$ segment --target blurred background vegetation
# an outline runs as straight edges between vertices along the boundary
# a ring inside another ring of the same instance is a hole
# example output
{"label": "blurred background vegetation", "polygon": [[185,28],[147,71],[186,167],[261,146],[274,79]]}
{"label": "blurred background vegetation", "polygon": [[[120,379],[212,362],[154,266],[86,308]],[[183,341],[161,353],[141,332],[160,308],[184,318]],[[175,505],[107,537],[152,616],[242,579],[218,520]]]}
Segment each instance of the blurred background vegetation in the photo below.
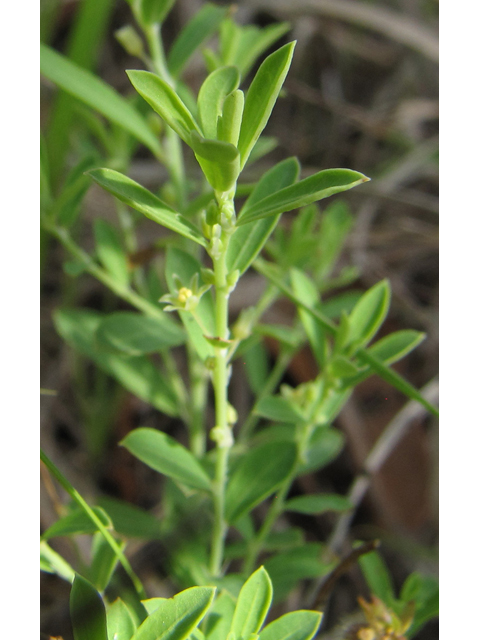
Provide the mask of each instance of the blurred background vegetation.
{"label": "blurred background vegetation", "polygon": [[[373,181],[345,197],[353,214],[353,225],[339,264],[357,269],[351,289],[365,289],[386,276],[393,287],[393,305],[384,332],[407,328],[425,331],[429,337],[414,353],[394,367],[416,387],[426,388],[431,402],[437,400],[438,353],[438,0],[246,0],[233,6],[236,21],[262,26],[287,20],[292,27],[280,43],[298,40],[292,68],[266,133],[277,138],[278,147],[250,169],[252,181],[278,160],[294,155],[300,159],[305,175],[329,167],[349,167],[370,176]],[[158,476],[135,464],[127,452],[116,445],[134,426],[155,426],[175,433],[176,424],[126,392],[108,376],[95,369],[63,343],[54,329],[51,311],[64,304],[114,311],[119,303],[103,286],[88,276],[76,277],[64,267],[65,251],[51,238],[42,236],[41,386],[56,393],[42,398],[42,444],[84,496],[114,496],[145,508],[155,508],[159,497]],[[323,491],[347,493],[378,435],[395,419],[406,422],[405,435],[374,479],[351,524],[351,538],[382,538],[382,552],[398,586],[413,569],[434,575],[437,570],[438,517],[437,496],[437,423],[421,410],[400,413],[406,399],[376,376],[361,384],[336,422],[346,436],[347,446],[341,456],[318,475],[304,477],[297,493]],[[41,39],[86,68],[93,70],[125,96],[134,93],[124,69],[140,67],[137,59],[129,57],[114,36],[115,31],[132,21],[129,5],[123,0],[41,0]],[[84,108],[43,80],[41,90],[41,117],[50,156],[53,181],[60,186],[67,172],[94,143],[86,133]],[[54,576],[42,575],[42,628],[68,637],[68,588]],[[91,249],[91,220],[116,218],[112,199],[86,183],[81,200],[81,216],[86,223],[77,234],[79,243]],[[354,568],[336,585],[324,630],[355,609],[357,595],[365,592],[360,572]],[[137,149],[129,174],[148,188],[158,189],[165,175],[146,149]],[[148,588],[165,579],[157,548],[139,543],[133,555]],[[166,46],[203,3],[199,0],[178,0],[162,29]],[[232,299],[232,316],[256,301],[263,282],[257,274],[247,274]],[[295,359],[284,380],[294,385],[316,376],[314,360],[306,350]],[[335,523],[324,516],[300,518],[312,540],[326,540]],[[136,260],[148,261],[155,257],[148,223],[138,228],[138,246],[131,248]],[[42,531],[58,517],[47,478],[42,485]],[[186,80],[196,92],[205,75],[201,56],[189,65]],[[235,379],[233,404],[250,402],[248,384],[239,372]],[[269,321],[289,323],[294,309],[284,302],[275,306]],[[417,638],[431,640],[438,637],[438,624],[432,621]],[[68,558],[73,552],[67,541],[59,538],[56,548]],[[267,342],[271,358],[275,359],[275,342]],[[283,215],[286,230],[293,215]]]}

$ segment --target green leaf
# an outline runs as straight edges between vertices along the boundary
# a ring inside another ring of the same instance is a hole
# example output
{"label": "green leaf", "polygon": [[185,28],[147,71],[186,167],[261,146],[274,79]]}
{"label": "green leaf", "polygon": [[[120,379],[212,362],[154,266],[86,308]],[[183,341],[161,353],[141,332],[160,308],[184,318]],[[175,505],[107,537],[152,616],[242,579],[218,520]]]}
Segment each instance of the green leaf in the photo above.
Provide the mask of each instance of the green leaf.
{"label": "green leaf", "polygon": [[142,603],[146,610],[149,615],[156,611],[167,599],[165,598],[159,597],[155,597],[145,600],[143,600]]}
{"label": "green leaf", "polygon": [[[254,25],[238,26],[230,20],[229,29],[225,31],[222,41],[222,46],[224,53],[221,57],[228,55],[229,64],[235,64],[241,71],[242,77],[246,77],[256,60],[268,49],[283,35],[290,29],[290,25],[286,23],[271,24],[261,29]],[[232,30],[234,34],[232,38]]]}
{"label": "green leaf", "polygon": [[104,371],[113,377],[132,393],[168,415],[174,416],[178,414],[175,396],[168,382],[147,356],[133,357],[119,356],[98,348],[95,336],[102,319],[102,315],[92,311],[82,310],[64,310],[56,310],[53,315],[54,323],[57,331],[65,341],[81,353],[91,359]]}
{"label": "green leaf", "polygon": [[134,618],[130,611],[128,606],[118,597],[109,607],[107,613],[107,628],[109,640],[130,640],[136,629]]}
{"label": "green leaf", "polygon": [[356,348],[366,345],[374,336],[382,324],[388,312],[391,296],[391,292],[389,284],[387,280],[383,280],[375,285],[362,296],[355,306],[349,317],[350,328],[348,338],[348,344],[354,344]]}
{"label": "green leaf", "polygon": [[126,0],[131,4],[137,19],[140,24],[147,27],[164,21],[174,4],[176,0]]}
{"label": "green leaf", "polygon": [[105,220],[98,218],[94,220],[94,228],[95,248],[98,259],[111,276],[122,285],[128,287],[130,280],[129,265],[127,256],[124,250],[117,230]]}
{"label": "green leaf", "polygon": [[265,383],[268,377],[269,368],[268,359],[268,354],[265,347],[261,341],[247,350],[242,356],[245,367],[248,382],[251,390],[256,394],[263,389]]}
{"label": "green leaf", "polygon": [[93,180],[103,188],[123,202],[142,213],[147,217],[161,225],[207,248],[207,242],[194,225],[155,195],[133,180],[118,172],[107,168],[102,168],[88,172]]}
{"label": "green leaf", "polygon": [[322,301],[322,311],[324,315],[331,319],[338,318],[344,310],[348,315],[352,311],[355,305],[361,297],[362,292],[353,290],[351,291],[344,292]]}
{"label": "green leaf", "polygon": [[242,588],[238,597],[230,631],[236,639],[249,638],[250,634],[257,634],[263,623],[269,610],[273,594],[271,581],[263,566],[260,566],[248,579]]}
{"label": "green leaf", "polygon": [[321,427],[313,435],[306,453],[306,462],[302,464],[299,471],[299,475],[303,475],[310,472],[319,470],[327,465],[335,459],[341,451],[344,445],[344,437],[341,432],[332,428],[325,427]]}
{"label": "green leaf", "polygon": [[241,225],[259,219],[289,211],[305,206],[330,196],[350,189],[369,180],[361,173],[347,169],[328,169],[317,173],[300,181],[293,185],[282,189],[258,202],[253,206],[244,206],[239,215],[237,224]]}
{"label": "green leaf", "polygon": [[171,74],[175,77],[179,76],[185,67],[189,59],[202,43],[214,33],[217,29],[225,15],[229,11],[229,7],[221,7],[207,2],[181,31],[171,47],[167,57],[167,65]]}
{"label": "green leaf", "polygon": [[144,621],[133,635],[131,640],[183,640],[191,634],[205,614],[213,600],[215,588],[211,587],[192,587],[181,592],[173,598],[166,600]]}
{"label": "green leaf", "polygon": [[105,608],[101,597],[97,590],[86,580],[81,576],[77,574],[73,582],[70,597],[70,611],[74,640],[107,640],[107,628]]}
{"label": "green leaf", "polygon": [[368,352],[386,364],[389,365],[399,360],[404,357],[419,345],[426,337],[425,333],[412,330],[402,330],[393,333],[379,340],[367,350]]}
{"label": "green leaf", "polygon": [[407,636],[414,638],[423,625],[431,619],[439,616],[439,588],[438,579],[431,576],[424,576],[414,571],[405,581],[402,587],[401,594],[401,600],[404,602],[415,601],[415,614],[412,626],[409,628]]}
{"label": "green leaf", "polygon": [[96,338],[102,346],[119,350],[131,356],[153,353],[183,344],[185,340],[185,335],[181,328],[167,317],[148,317],[134,312],[120,311],[108,315],[102,320],[96,333]]}
{"label": "green leaf", "polygon": [[[41,539],[46,540],[54,537],[75,535],[80,534],[92,534],[98,531],[98,527],[94,523],[82,509],[76,509],[71,513],[62,517],[52,525],[42,534]],[[94,506],[93,510],[105,527],[112,528],[112,524],[108,516],[103,509]]]}
{"label": "green leaf", "polygon": [[131,538],[156,539],[160,538],[160,522],[156,517],[147,511],[138,507],[123,501],[108,497],[101,497],[98,504],[106,511],[112,522],[115,531],[124,536]]}
{"label": "green leaf", "polygon": [[227,66],[220,68],[209,74],[203,83],[199,91],[197,103],[198,105],[198,115],[204,134],[206,138],[217,139],[217,125],[218,119],[222,114],[224,102],[227,95],[236,90],[240,81],[240,77],[238,69],[232,66]]}
{"label": "green leaf", "polygon": [[266,125],[286,76],[292,60],[295,41],[282,47],[264,60],[254,78],[246,96],[244,112],[238,145],[241,157],[241,167],[243,168],[255,144]]}
{"label": "green leaf", "polygon": [[217,135],[218,139],[232,144],[237,146],[241,127],[244,105],[244,93],[240,90],[236,90],[227,96],[223,104],[222,114],[217,123]]}
{"label": "green leaf", "polygon": [[278,442],[270,444],[258,446],[242,456],[238,464],[235,468],[227,485],[226,498],[226,520],[231,523],[253,508],[279,488],[281,484],[288,476],[293,468],[296,458],[296,445],[289,442]]}
{"label": "green leaf", "polygon": [[274,421],[284,422],[294,424],[304,422],[304,417],[299,408],[292,402],[281,396],[270,396],[260,400],[256,406],[255,413]]}
{"label": "green leaf", "polygon": [[318,543],[305,543],[300,547],[285,551],[269,558],[265,562],[265,567],[269,574],[273,584],[274,594],[274,602],[283,601],[294,586],[301,580],[312,578],[316,578],[327,574],[331,568],[331,564],[327,564],[321,559],[325,551],[325,545]]}
{"label": "green leaf", "polygon": [[46,45],[40,44],[40,57],[41,73],[66,92],[88,105],[128,132],[145,145],[155,154],[161,153],[160,145],[155,135],[139,112],[121,97],[116,91],[93,74],[80,67]]}
{"label": "green leaf", "polygon": [[351,229],[353,224],[353,217],[347,204],[341,200],[337,200],[329,205],[322,214],[320,221],[320,227],[318,235],[318,261],[316,267],[316,272],[319,278],[326,279],[333,269],[342,250],[347,236]]}
{"label": "green leaf", "polygon": [[322,494],[318,495],[306,495],[293,498],[287,501],[285,505],[285,510],[306,514],[319,514],[331,511],[345,511],[352,508],[351,502],[345,497],[335,494]]}
{"label": "green leaf", "polygon": [[239,153],[235,146],[227,142],[203,138],[197,132],[192,132],[190,144],[206,178],[209,183],[215,191],[226,192],[230,190],[235,184],[240,170],[239,163]]}
{"label": "green leaf", "polygon": [[185,143],[190,144],[190,133],[195,130],[200,133],[203,133],[201,129],[186,106],[169,84],[153,73],[141,70],[130,70],[126,72],[131,82],[137,91],[146,101],[179,136]]}
{"label": "green leaf", "polygon": [[143,462],[155,470],[181,483],[194,488],[207,491],[211,491],[211,481],[201,465],[191,452],[171,437],[159,431],[149,428],[139,428],[132,431],[119,443]]}
{"label": "green leaf", "polygon": [[439,410],[435,407],[422,396],[420,392],[411,385],[402,377],[393,370],[384,365],[381,361],[369,353],[369,350],[361,349],[356,354],[358,359],[367,364],[370,365],[371,369],[387,382],[410,398],[417,401],[429,411],[432,415],[439,416]]}
{"label": "green leaf", "polygon": [[394,589],[391,577],[387,567],[383,559],[375,550],[371,552],[363,555],[359,559],[359,563],[363,574],[371,592],[382,600],[389,608],[394,608],[395,600],[395,596]]}
{"label": "green leaf", "polygon": [[[298,308],[298,313],[309,342],[317,361],[322,368],[325,364],[327,348],[325,330],[311,315],[302,308]],[[294,293],[306,304],[314,308],[319,306],[320,297],[316,284],[303,272],[296,268],[290,268],[290,278]]]}
{"label": "green leaf", "polygon": [[260,634],[258,640],[309,640],[314,637],[320,625],[323,614],[315,611],[299,610],[285,614],[272,622],[265,627]]}
{"label": "green leaf", "polygon": [[[236,229],[230,241],[227,251],[227,264],[229,271],[239,269],[240,273],[244,273],[264,246],[276,225],[279,219],[279,215],[247,224]],[[288,158],[267,171],[258,182],[247,200],[244,206],[252,206],[257,202],[285,187],[292,185],[298,178],[300,167],[297,158]]]}
{"label": "green leaf", "polygon": [[205,626],[205,635],[208,640],[225,640],[229,632],[235,609],[235,600],[227,591],[223,591],[217,598],[209,611]]}
{"label": "green leaf", "polygon": [[[88,578],[99,592],[104,592],[110,581],[114,571],[117,566],[119,561],[117,556],[114,551],[101,533],[96,533],[93,538],[91,553],[92,558],[88,574]],[[127,543],[123,542],[120,545],[123,550]]]}
{"label": "green leaf", "polygon": [[331,375],[336,378],[341,379],[356,375],[359,371],[358,367],[357,367],[347,358],[343,356],[338,355],[333,358],[329,363],[328,368]]}

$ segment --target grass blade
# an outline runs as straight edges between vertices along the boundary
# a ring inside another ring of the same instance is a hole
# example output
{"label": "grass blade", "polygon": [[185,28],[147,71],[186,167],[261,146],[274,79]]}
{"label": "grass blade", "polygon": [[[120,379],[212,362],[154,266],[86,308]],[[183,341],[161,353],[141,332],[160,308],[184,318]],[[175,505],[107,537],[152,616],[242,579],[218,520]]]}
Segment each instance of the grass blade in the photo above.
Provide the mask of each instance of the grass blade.
{"label": "grass blade", "polygon": [[69,482],[63,475],[56,466],[41,449],[40,454],[41,460],[52,474],[75,502],[81,507],[96,526],[110,546],[121,564],[131,579],[134,586],[137,592],[142,599],[146,598],[146,595],[139,579],[134,572],[129,562],[116,541],[93,510],[79,493]]}
{"label": "grass blade", "polygon": [[111,87],[93,74],[74,63],[48,46],[41,44],[40,55],[41,73],[60,88],[97,111],[114,123],[120,126],[149,148],[156,155],[161,155],[161,148],[156,136],[136,109]]}

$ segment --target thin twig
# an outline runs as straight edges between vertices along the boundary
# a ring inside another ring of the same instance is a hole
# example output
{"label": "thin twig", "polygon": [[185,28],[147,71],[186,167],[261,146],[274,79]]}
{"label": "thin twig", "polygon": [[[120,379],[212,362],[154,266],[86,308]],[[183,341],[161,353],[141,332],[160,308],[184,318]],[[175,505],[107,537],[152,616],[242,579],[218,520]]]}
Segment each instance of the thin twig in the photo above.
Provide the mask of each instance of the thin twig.
{"label": "thin twig", "polygon": [[374,540],[365,543],[354,549],[344,558],[340,561],[333,571],[324,579],[311,607],[313,609],[322,610],[325,606],[336,582],[343,575],[356,563],[361,556],[371,552],[380,546],[380,540]]}

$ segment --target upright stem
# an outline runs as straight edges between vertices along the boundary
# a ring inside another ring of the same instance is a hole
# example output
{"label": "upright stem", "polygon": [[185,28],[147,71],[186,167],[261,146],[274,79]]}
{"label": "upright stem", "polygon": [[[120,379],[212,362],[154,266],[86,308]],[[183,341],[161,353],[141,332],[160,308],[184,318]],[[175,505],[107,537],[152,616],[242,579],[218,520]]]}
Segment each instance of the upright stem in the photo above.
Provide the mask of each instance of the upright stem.
{"label": "upright stem", "polygon": [[[210,569],[213,576],[219,576],[221,572],[227,526],[225,519],[225,494],[227,479],[229,453],[233,443],[232,429],[229,424],[228,407],[228,350],[226,346],[220,345],[215,348],[215,364],[213,372],[213,385],[215,397],[215,412],[216,424],[211,436],[217,441],[217,451],[213,498],[214,508],[214,517]],[[211,253],[215,278],[215,316],[216,338],[227,341],[229,337],[228,318],[228,301],[231,288],[227,280],[228,274],[226,260],[227,250],[230,234],[223,229],[216,249],[212,249]],[[233,196],[228,203],[233,208]],[[223,204],[219,199],[219,211]]]}

